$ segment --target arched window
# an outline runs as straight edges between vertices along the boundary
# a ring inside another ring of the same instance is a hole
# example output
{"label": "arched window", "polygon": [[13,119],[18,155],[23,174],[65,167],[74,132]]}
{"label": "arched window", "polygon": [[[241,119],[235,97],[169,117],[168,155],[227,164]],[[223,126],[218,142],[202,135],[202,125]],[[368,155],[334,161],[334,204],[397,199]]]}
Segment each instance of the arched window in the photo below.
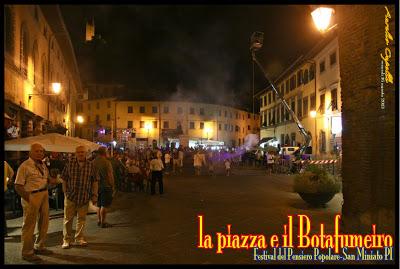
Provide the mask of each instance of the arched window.
{"label": "arched window", "polygon": [[41,67],[41,90],[44,94],[45,87],[46,75],[46,58],[44,54],[42,56],[41,64],[42,62]]}
{"label": "arched window", "polygon": [[28,61],[29,43],[29,38],[27,28],[24,22],[21,26],[21,30],[20,49],[20,54],[21,70],[26,77],[27,74]]}
{"label": "arched window", "polygon": [[5,6],[4,11],[4,45],[5,51],[11,55],[14,55],[14,24],[13,15],[11,7]]}
{"label": "arched window", "polygon": [[33,81],[35,85],[36,87],[38,83],[38,54],[37,41],[35,40],[32,51],[32,55],[33,71]]}

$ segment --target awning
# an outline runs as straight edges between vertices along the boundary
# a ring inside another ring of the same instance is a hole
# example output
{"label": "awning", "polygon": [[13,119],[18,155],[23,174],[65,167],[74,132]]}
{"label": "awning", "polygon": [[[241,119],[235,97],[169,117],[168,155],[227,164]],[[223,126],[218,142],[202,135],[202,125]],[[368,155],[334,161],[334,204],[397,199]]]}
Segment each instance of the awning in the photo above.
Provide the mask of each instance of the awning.
{"label": "awning", "polygon": [[223,146],[224,144],[224,142],[223,141],[209,140],[200,140],[199,143],[203,145],[210,146]]}
{"label": "awning", "polygon": [[[40,121],[44,119],[42,116],[38,115],[31,111],[9,100],[4,100],[4,111],[6,111],[10,113],[11,114],[15,113],[15,115],[18,111],[23,114],[21,115],[27,117],[33,120],[37,120]],[[14,121],[16,118],[14,114],[14,116]]]}

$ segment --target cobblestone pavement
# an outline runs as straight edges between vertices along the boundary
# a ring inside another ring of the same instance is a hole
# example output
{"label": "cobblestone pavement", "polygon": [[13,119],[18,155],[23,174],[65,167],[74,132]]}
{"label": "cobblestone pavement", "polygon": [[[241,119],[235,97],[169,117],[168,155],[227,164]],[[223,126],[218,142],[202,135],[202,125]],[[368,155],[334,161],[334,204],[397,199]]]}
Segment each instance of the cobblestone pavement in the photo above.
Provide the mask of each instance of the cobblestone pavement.
{"label": "cobblestone pavement", "polygon": [[[204,215],[204,233],[212,234],[214,242],[216,232],[226,233],[226,224],[232,224],[231,233],[258,234],[270,235],[283,233],[283,226],[288,220],[287,215],[307,214],[312,218],[313,230],[318,228],[317,224],[322,222],[326,224],[326,232],[332,231],[334,215],[341,212],[342,194],[338,194],[323,208],[309,208],[297,194],[292,192],[293,176],[285,175],[266,175],[265,171],[256,169],[236,169],[230,177],[219,175],[215,177],[203,176],[165,176],[164,181],[165,194],[153,196],[142,192],[125,193],[121,191],[117,194],[107,220],[115,226],[111,228],[99,228],[96,224],[97,218],[95,214],[88,214],[86,232],[88,244],[86,248],[75,247],[65,250],[61,248],[62,234],[62,212],[52,212],[48,234],[47,247],[55,253],[49,256],[41,256],[44,264],[127,264],[182,263],[197,264],[220,263],[256,263],[253,258],[253,249],[245,250],[225,250],[223,255],[216,254],[216,248],[209,250],[195,248],[198,243],[198,214]],[[22,218],[7,220],[9,237],[5,239],[5,264],[27,263],[20,258],[21,248],[20,238]],[[295,232],[298,227],[295,222]]]}

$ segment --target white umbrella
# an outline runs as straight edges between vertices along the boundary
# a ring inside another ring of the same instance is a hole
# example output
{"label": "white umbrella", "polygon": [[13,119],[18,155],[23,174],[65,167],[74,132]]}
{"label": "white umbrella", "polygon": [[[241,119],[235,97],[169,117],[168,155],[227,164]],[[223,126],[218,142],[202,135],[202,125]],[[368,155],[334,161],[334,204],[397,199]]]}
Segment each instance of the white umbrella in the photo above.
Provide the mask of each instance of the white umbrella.
{"label": "white umbrella", "polygon": [[83,143],[86,145],[86,146],[91,152],[96,150],[100,147],[102,146],[100,145],[85,139],[82,139],[78,137],[74,137],[78,142]]}
{"label": "white umbrella", "polygon": [[85,146],[91,151],[98,149],[100,145],[91,142],[83,139],[61,135],[56,133],[51,133],[42,135],[23,138],[10,140],[5,141],[5,151],[29,151],[32,144],[35,143],[39,143],[43,146],[46,151],[57,152],[66,152],[70,153],[75,152],[77,146]]}

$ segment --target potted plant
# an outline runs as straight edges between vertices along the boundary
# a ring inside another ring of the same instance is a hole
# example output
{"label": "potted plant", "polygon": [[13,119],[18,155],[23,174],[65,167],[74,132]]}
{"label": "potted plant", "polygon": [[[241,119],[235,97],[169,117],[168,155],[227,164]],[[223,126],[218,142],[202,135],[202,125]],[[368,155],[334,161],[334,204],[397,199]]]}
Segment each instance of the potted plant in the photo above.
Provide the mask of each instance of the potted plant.
{"label": "potted plant", "polygon": [[319,207],[323,206],[333,198],[335,194],[341,192],[341,183],[340,178],[329,173],[325,170],[316,165],[310,165],[306,167],[305,171],[297,175],[296,176],[294,182],[294,191],[298,193],[304,201],[313,206]]}

